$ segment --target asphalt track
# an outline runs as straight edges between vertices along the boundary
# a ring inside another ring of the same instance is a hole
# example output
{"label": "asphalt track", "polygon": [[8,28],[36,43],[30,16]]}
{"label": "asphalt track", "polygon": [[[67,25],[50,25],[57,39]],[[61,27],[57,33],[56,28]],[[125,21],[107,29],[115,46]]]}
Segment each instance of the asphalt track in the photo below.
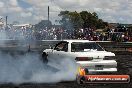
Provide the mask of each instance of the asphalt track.
{"label": "asphalt track", "polygon": [[[70,81],[72,82],[67,82],[51,83],[46,84],[48,83],[33,83],[35,84],[27,83],[18,85],[10,84],[2,84],[1,83],[0,88],[132,88],[132,84],[131,80],[130,83],[126,84],[91,84],[79,85],[74,81]],[[123,55],[123,51],[122,54],[117,55],[119,54],[117,54],[115,58],[119,64],[118,65],[118,69],[120,69],[120,74],[129,74],[131,78],[132,70],[132,54],[129,53],[128,56],[126,52],[125,51]]]}

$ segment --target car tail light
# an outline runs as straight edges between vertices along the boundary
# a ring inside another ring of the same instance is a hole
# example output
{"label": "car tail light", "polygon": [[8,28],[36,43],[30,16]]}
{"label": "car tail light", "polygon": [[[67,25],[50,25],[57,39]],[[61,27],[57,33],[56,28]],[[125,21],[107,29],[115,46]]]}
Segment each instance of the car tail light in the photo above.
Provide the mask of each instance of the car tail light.
{"label": "car tail light", "polygon": [[91,57],[76,57],[75,60],[80,61],[89,61],[94,59]]}

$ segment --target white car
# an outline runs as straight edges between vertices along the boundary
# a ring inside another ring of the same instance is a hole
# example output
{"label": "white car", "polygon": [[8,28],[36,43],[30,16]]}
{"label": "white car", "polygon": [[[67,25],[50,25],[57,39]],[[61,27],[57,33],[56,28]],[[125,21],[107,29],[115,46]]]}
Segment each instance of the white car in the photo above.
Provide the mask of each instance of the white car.
{"label": "white car", "polygon": [[62,40],[64,41],[60,41],[58,44],[57,43],[53,49],[46,49],[44,50],[42,55],[43,59],[44,62],[48,62],[48,58],[61,58],[61,59],[65,58],[69,58],[75,60],[77,64],[78,64],[82,67],[84,67],[88,69],[88,72],[94,73],[95,72],[116,72],[117,70],[117,62],[114,60],[105,60],[105,56],[106,57],[116,56],[115,55],[114,53],[105,51],[100,45],[93,41],[83,40]]}

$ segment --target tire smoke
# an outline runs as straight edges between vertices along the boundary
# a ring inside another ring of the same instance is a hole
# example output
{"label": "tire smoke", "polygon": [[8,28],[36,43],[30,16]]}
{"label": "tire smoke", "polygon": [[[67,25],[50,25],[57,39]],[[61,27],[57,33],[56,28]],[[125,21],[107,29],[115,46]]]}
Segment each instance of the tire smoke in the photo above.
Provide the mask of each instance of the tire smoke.
{"label": "tire smoke", "polygon": [[[0,49],[0,84],[11,83],[17,84],[26,83],[54,83],[64,81],[71,81],[75,79],[76,73],[76,69],[77,67],[75,61],[69,58],[57,58],[59,59],[53,58],[49,58],[53,60],[48,63],[47,65],[43,63],[40,59],[40,54],[33,52],[25,52],[26,51],[28,50],[21,50],[26,53],[22,54],[18,53],[20,52],[14,51],[17,50],[26,49],[22,47],[23,43],[18,43],[17,41],[17,46],[19,46],[15,48],[15,50],[8,50],[8,48],[7,47],[6,52],[2,52],[4,51]],[[9,39],[10,37],[8,36],[12,34],[13,33],[10,33],[4,30],[3,30],[1,31],[0,32],[0,40],[1,38],[0,44],[3,48],[4,45],[5,49],[7,46],[14,46],[9,42],[7,43],[8,40],[13,41]],[[21,38],[21,36],[17,37],[19,41],[23,41],[23,38],[27,37],[24,34]],[[19,35],[17,34],[13,34],[14,35]],[[29,42],[29,39],[28,41],[25,42]],[[30,41],[32,41],[31,39]]]}
{"label": "tire smoke", "polygon": [[[25,83],[54,83],[62,81],[73,81],[75,79],[76,69],[76,63],[73,63],[75,62],[71,60],[66,58],[62,60],[60,63],[58,59],[58,62],[61,64],[57,64],[55,65],[54,63],[50,62],[46,65],[39,59],[39,54],[29,53],[23,54],[25,55],[12,55],[0,52],[0,83],[12,83],[16,84]],[[60,59],[62,59],[61,57]]]}

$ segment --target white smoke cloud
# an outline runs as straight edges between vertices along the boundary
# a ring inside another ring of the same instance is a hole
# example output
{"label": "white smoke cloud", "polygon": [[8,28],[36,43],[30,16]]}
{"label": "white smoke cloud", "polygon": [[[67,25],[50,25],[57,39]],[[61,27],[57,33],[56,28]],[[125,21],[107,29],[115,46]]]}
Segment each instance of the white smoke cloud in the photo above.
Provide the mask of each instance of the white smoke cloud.
{"label": "white smoke cloud", "polygon": [[4,30],[0,30],[0,39],[3,40],[7,39],[6,31]]}
{"label": "white smoke cloud", "polygon": [[[13,29],[11,28],[6,31],[7,30],[3,28],[1,29],[0,30],[0,47],[4,47],[5,51],[3,52],[4,51],[0,49],[0,83],[12,83],[16,84],[23,83],[54,83],[62,81],[71,81],[75,80],[77,67],[75,61],[70,58],[48,58],[49,60],[49,62],[46,66],[40,59],[40,54],[31,52],[27,52],[28,47],[26,46],[24,46],[23,42],[16,42],[14,46],[14,42],[12,46],[12,42],[10,39],[10,34],[18,38],[16,39],[20,41],[25,40],[26,36],[27,35],[20,36],[19,34],[23,33],[20,31],[22,30],[16,29],[18,32],[14,32],[15,29]],[[22,50],[20,49],[26,49],[22,52],[26,51],[25,52],[24,54],[18,53],[20,52],[16,50]],[[16,46],[15,47],[17,48],[11,48],[12,47]],[[31,40],[26,40],[29,41],[33,41]],[[11,42],[7,41],[10,40]],[[8,48],[9,46],[10,48]]]}
{"label": "white smoke cloud", "polygon": [[4,7],[4,3],[2,2],[0,2],[0,8],[3,8]]}
{"label": "white smoke cloud", "polygon": [[[76,68],[76,64],[71,60],[66,58],[62,60],[61,61],[59,65],[62,68],[56,68],[56,66],[45,65],[40,59],[38,54],[30,53],[23,55],[17,55],[19,54],[14,55],[6,54],[1,52],[0,55],[0,83],[12,83],[16,84],[23,83],[54,83],[62,81],[71,81],[75,80]],[[49,62],[49,63],[53,64],[50,62]]]}

